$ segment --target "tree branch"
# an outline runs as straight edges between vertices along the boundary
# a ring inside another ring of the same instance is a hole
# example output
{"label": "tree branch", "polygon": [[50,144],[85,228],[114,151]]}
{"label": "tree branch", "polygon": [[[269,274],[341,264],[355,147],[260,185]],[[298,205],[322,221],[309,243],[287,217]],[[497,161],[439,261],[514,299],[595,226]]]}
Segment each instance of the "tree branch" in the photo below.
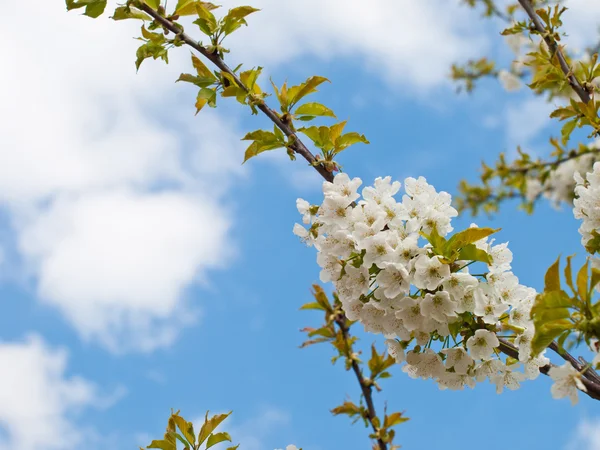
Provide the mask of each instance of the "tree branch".
{"label": "tree branch", "polygon": [[537,32],[541,35],[551,52],[557,56],[561,69],[567,78],[572,88],[583,102],[587,104],[590,100],[590,95],[577,79],[572,70],[567,63],[565,58],[560,48],[554,39],[551,38],[529,0],[518,0],[530,18]]}
{"label": "tree branch", "polygon": [[[598,376],[591,373],[589,369],[584,372],[581,380],[587,391],[581,391],[590,397],[596,400],[600,400],[600,384],[593,378]],[[577,371],[581,371],[584,367],[571,355],[564,350],[564,354],[558,351],[558,347],[556,343],[552,342],[549,348],[554,351],[571,364]],[[503,339],[499,339],[500,343],[499,347],[500,351],[510,357],[518,360],[518,349],[511,343]],[[545,375],[548,375],[550,368],[555,367],[552,363],[539,368],[539,371]]]}
{"label": "tree branch", "polygon": [[[198,42],[194,40],[184,32],[181,26],[162,16],[156,11],[142,2],[138,7],[148,14],[165,29],[179,36],[183,42],[201,54],[214,64],[217,68],[233,77],[237,84],[248,93],[250,93],[249,89],[242,82],[229,66],[216,54],[210,52]],[[293,141],[292,148],[294,152],[300,155],[327,181],[332,182],[334,177],[332,173],[325,168],[302,142],[292,128],[285,124],[280,118],[277,112],[268,107],[263,101],[256,105],[281,131]]]}
{"label": "tree branch", "polygon": [[[368,383],[364,377],[360,368],[356,360],[352,359],[351,366],[360,386],[366,404],[369,417],[367,418],[374,432],[377,433],[379,429],[374,421],[377,417],[372,397],[372,383]],[[347,320],[343,311],[342,313],[337,315],[335,319],[335,324],[339,327],[344,339],[346,343],[350,342],[349,328],[347,325]],[[377,438],[377,442],[380,450],[387,450],[387,445],[381,438]],[[348,352],[351,354],[353,349],[347,348]]]}
{"label": "tree branch", "polygon": [[543,169],[544,167],[558,166],[570,160],[578,158],[588,154],[595,154],[600,153],[600,147],[595,149],[588,149],[579,153],[574,153],[559,159],[552,161],[534,163],[526,167],[522,167],[510,168],[508,172],[519,173],[526,173],[533,170]]}

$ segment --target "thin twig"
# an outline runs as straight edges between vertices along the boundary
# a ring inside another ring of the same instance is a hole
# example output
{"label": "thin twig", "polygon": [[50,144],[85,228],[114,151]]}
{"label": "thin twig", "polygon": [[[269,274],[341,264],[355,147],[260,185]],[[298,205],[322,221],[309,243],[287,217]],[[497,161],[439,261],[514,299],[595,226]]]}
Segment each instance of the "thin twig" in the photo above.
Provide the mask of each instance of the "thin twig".
{"label": "thin twig", "polygon": [[530,18],[537,32],[541,35],[551,52],[557,56],[561,69],[567,78],[572,88],[583,102],[587,104],[591,99],[589,94],[584,88],[574,75],[572,70],[569,66],[560,48],[554,39],[551,38],[534,9],[529,0],[518,0]]}
{"label": "thin twig", "polygon": [[[218,68],[233,77],[237,85],[250,94],[250,91],[228,65],[216,54],[210,52],[198,42],[194,40],[184,32],[181,26],[162,16],[156,11],[142,2],[138,7],[149,15],[165,29],[177,35],[186,44],[204,56]],[[332,182],[334,177],[317,159],[303,143],[292,129],[281,120],[277,112],[267,106],[263,101],[256,105],[284,134],[290,138],[293,143],[291,146],[295,153],[300,155],[327,181]]]}
{"label": "thin twig", "polygon": [[[368,417],[367,419],[376,434],[379,430],[374,421],[377,417],[372,397],[372,384],[368,383],[364,377],[360,368],[356,360],[352,359],[351,367],[357,379],[367,406]],[[347,325],[345,314],[343,313],[336,317],[335,322],[342,333],[344,340],[346,343],[350,342],[349,328]],[[380,450],[387,450],[387,445],[381,438],[377,438],[377,442]],[[347,352],[351,353],[351,348],[349,348]]]}
{"label": "thin twig", "polygon": [[[583,392],[590,397],[596,400],[600,400],[600,383],[593,381],[589,375],[585,375],[587,371],[582,374],[585,376],[580,379],[587,390]],[[499,348],[501,352],[514,359],[518,359],[518,349],[511,343],[503,339],[499,339],[500,343]],[[572,355],[565,351],[565,355],[557,351],[558,346],[554,342],[548,347],[558,353],[562,358],[571,363],[574,368],[579,371],[583,368]],[[539,368],[540,372],[547,376],[551,368],[556,366],[550,363]]]}
{"label": "thin twig", "polygon": [[510,168],[508,172],[519,173],[526,173],[530,171],[552,166],[557,166],[572,159],[575,159],[584,156],[588,154],[595,154],[600,153],[600,148],[596,149],[589,149],[580,153],[570,154],[568,156],[552,161],[543,162],[535,163],[525,167],[515,168]]}

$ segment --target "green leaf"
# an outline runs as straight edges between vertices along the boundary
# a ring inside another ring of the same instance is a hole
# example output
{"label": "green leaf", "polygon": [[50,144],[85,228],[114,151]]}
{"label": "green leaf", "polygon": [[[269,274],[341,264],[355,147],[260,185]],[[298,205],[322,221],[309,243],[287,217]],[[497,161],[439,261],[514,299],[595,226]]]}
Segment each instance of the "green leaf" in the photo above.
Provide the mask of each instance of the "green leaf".
{"label": "green leaf", "polygon": [[337,154],[339,153],[348,147],[357,143],[361,143],[368,144],[370,143],[365,136],[360,134],[356,132],[350,132],[338,137],[335,141],[335,153]]}
{"label": "green leaf", "polygon": [[587,260],[583,266],[580,269],[577,275],[576,281],[578,293],[583,302],[587,302],[588,298],[588,261]]}
{"label": "green leaf", "polygon": [[200,431],[198,439],[198,444],[202,444],[213,432],[217,428],[219,424],[223,422],[231,413],[223,414],[216,415],[208,419],[208,411],[205,417],[205,421]]}
{"label": "green leaf", "polygon": [[447,251],[450,252],[457,250],[469,244],[474,243],[491,235],[499,231],[501,229],[484,228],[480,228],[472,227],[464,230],[453,235],[448,241],[446,248]]}
{"label": "green leaf", "polygon": [[197,57],[193,53],[191,56],[193,66],[196,70],[199,77],[210,79],[214,81],[217,79],[207,66]]}
{"label": "green leaf", "polygon": [[196,106],[196,115],[207,103],[211,107],[216,107],[216,90],[214,89],[202,88],[198,93],[195,106]]}
{"label": "green leaf", "polygon": [[145,3],[150,7],[155,10],[159,10],[158,9],[160,5],[160,0],[141,0]]}
{"label": "green leaf", "polygon": [[384,421],[384,426],[385,428],[389,428],[405,422],[409,420],[409,418],[403,417],[401,412],[395,412],[393,413],[385,416]]}
{"label": "green leaf", "polygon": [[180,16],[197,15],[196,4],[200,4],[210,11],[219,7],[211,3],[194,0],[179,0],[176,7],[174,15],[175,14]]}
{"label": "green leaf", "polygon": [[75,9],[81,8],[85,7],[84,15],[88,16],[92,18],[96,18],[103,14],[107,4],[107,0],[66,0],[66,6],[68,11]]}
{"label": "green leaf", "polygon": [[217,28],[217,22],[215,17],[207,7],[201,2],[194,3],[194,5],[199,18],[195,21],[193,23],[199,26],[201,31],[208,36],[212,36],[216,32]]}
{"label": "green leaf", "polygon": [[566,266],[564,270],[564,276],[567,284],[570,288],[574,295],[576,293],[575,288],[573,282],[572,271],[571,260],[573,256],[573,255],[566,257],[567,262]]}
{"label": "green leaf", "polygon": [[303,83],[298,86],[291,87],[288,94],[289,96],[289,100],[288,104],[290,109],[298,102],[307,95],[317,91],[316,87],[326,81],[330,82],[327,78],[318,76],[312,76]]}
{"label": "green leaf", "polygon": [[217,444],[226,441],[230,441],[231,443],[231,438],[229,434],[226,432],[221,432],[219,433],[211,434],[208,438],[207,442],[206,449],[208,449]]}
{"label": "green leaf", "polygon": [[561,140],[563,145],[567,144],[572,133],[574,129],[577,124],[577,119],[572,119],[574,120],[567,121],[563,126],[561,129],[561,134],[562,138]]}
{"label": "green leaf", "polygon": [[336,117],[333,111],[325,106],[319,103],[307,103],[300,106],[295,110],[294,115],[324,116],[331,117]]}
{"label": "green leaf", "polygon": [[195,434],[192,422],[188,422],[182,417],[176,414],[172,416],[177,426],[185,438],[191,446],[195,446]]}
{"label": "green leaf", "polygon": [[574,307],[573,300],[563,290],[556,290],[554,291],[548,291],[538,295],[531,310],[531,317],[534,323],[535,330],[535,334],[532,340],[532,349],[535,355],[539,354],[546,347],[557,337],[563,333],[574,328],[574,324],[569,320],[570,316],[569,308]]}
{"label": "green leaf", "polygon": [[560,256],[550,267],[547,271],[545,275],[545,286],[544,291],[558,291],[561,289],[560,284],[560,277],[559,270]]}
{"label": "green leaf", "polygon": [[307,303],[301,306],[300,309],[301,310],[309,310],[313,309],[318,310],[325,310],[325,308],[321,305],[320,304],[315,302],[310,302],[312,303]]}
{"label": "green leaf", "polygon": [[130,19],[135,19],[147,21],[151,21],[152,19],[151,17],[142,11],[136,9],[132,7],[123,6],[116,8],[114,14],[110,17],[116,21]]}
{"label": "green leaf", "polygon": [[468,244],[460,249],[457,258],[458,260],[475,261],[482,262],[488,265],[492,264],[492,258],[488,253],[483,250],[476,247],[475,244]]}
{"label": "green leaf", "polygon": [[434,252],[439,255],[444,255],[444,250],[447,244],[447,240],[444,237],[440,236],[436,228],[433,226],[431,233],[428,235],[422,232],[420,233],[433,247]]}
{"label": "green leaf", "polygon": [[149,449],[153,449],[170,450],[176,450],[176,444],[173,442],[165,440],[153,440],[150,445],[145,448]]}
{"label": "green leaf", "polygon": [[256,93],[260,93],[260,88],[255,84],[262,70],[260,66],[255,69],[245,71],[240,74],[240,81],[252,92]]}
{"label": "green leaf", "polygon": [[277,134],[263,130],[257,130],[246,135],[242,140],[251,140],[255,141],[246,149],[244,160],[244,163],[251,158],[263,152],[280,148],[285,147],[285,141],[281,139]]}
{"label": "green leaf", "polygon": [[321,127],[312,126],[310,127],[304,127],[297,130],[304,134],[310,139],[312,140],[315,146],[325,151],[331,150],[334,145],[330,138],[330,127],[321,126]]}
{"label": "green leaf", "polygon": [[559,321],[550,322],[541,326],[536,328],[535,334],[531,342],[532,354],[537,355],[550,345],[555,338],[567,331],[571,331],[575,326],[568,320],[557,320]]}
{"label": "green leaf", "polygon": [[597,286],[600,281],[600,270],[593,267],[592,266],[591,272],[592,270],[592,274],[590,288],[590,292],[591,291]]}
{"label": "green leaf", "polygon": [[243,25],[247,25],[245,17],[260,10],[249,6],[242,6],[231,9],[225,17],[223,17],[221,30],[224,34],[226,36],[230,34],[239,28]]}
{"label": "green leaf", "polygon": [[146,58],[161,59],[168,63],[168,51],[166,47],[166,39],[162,33],[153,33],[145,29],[145,26],[142,26],[142,35],[146,42],[136,50],[136,69],[138,69]]}

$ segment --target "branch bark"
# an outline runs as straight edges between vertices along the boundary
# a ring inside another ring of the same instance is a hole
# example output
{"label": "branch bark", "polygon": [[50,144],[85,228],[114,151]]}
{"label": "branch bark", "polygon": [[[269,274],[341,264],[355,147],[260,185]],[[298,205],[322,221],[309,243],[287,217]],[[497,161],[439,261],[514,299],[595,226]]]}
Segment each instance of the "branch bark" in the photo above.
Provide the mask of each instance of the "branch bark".
{"label": "branch bark", "polygon": [[[377,416],[372,397],[372,384],[367,382],[358,364],[355,360],[352,360],[351,366],[360,386],[366,404],[369,416],[367,419],[376,434],[379,430],[374,421]],[[339,327],[346,343],[350,342],[349,328],[347,325],[347,320],[343,311],[342,314],[337,316],[334,323]],[[377,443],[379,447],[379,450],[387,450],[388,448],[386,443],[380,438],[378,438]],[[349,348],[348,351],[351,353],[353,349]]]}
{"label": "branch bark", "polygon": [[[590,397],[596,400],[600,400],[600,383],[596,382],[597,375],[591,369],[587,369],[583,374],[581,380],[587,391],[581,391]],[[571,364],[576,370],[581,372],[583,366],[571,355],[567,351],[559,352],[557,344],[553,341],[549,348]],[[518,349],[511,343],[503,339],[499,339],[500,343],[500,351],[510,357],[518,360]],[[555,366],[552,364],[548,364],[539,368],[540,372],[545,375],[549,375],[549,369]]]}
{"label": "branch bark", "polygon": [[[232,76],[237,84],[249,94],[249,90],[228,65],[217,55],[208,51],[208,50],[184,32],[182,27],[162,16],[156,11],[144,3],[141,3],[139,8],[149,15],[165,29],[179,36],[185,44],[192,48],[209,60],[220,70],[227,73]],[[263,101],[256,106],[286,135],[293,139],[292,150],[301,156],[327,181],[332,182],[334,177],[323,165],[317,162],[317,159],[299,138],[295,132],[281,120],[277,112],[270,108]]]}
{"label": "branch bark", "polygon": [[572,70],[569,66],[560,48],[554,39],[549,36],[547,31],[533,7],[530,0],[518,0],[519,2],[530,18],[537,32],[541,35],[551,52],[557,56],[561,69],[567,78],[572,88],[583,102],[587,104],[591,99],[589,94],[584,88],[574,75]]}

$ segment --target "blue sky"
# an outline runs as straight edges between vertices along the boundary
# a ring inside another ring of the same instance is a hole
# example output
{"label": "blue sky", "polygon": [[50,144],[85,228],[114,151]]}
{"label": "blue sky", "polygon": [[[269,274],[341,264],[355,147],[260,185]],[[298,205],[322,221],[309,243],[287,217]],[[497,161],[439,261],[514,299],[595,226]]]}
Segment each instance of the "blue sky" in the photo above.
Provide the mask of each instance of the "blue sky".
{"label": "blue sky", "polygon": [[[223,98],[218,108],[193,115],[194,90],[173,82],[188,65],[186,49],[173,54],[170,65],[147,61],[136,76],[133,64],[137,25],[90,19],[65,11],[62,2],[0,2],[5,8],[0,24],[13,37],[24,22],[33,32],[7,47],[8,67],[0,72],[0,133],[5,137],[0,152],[0,381],[0,450],[130,449],[145,445],[162,433],[172,407],[191,420],[207,411],[235,411],[227,428],[243,450],[274,449],[293,443],[306,450],[369,449],[367,430],[327,411],[348,397],[358,400],[358,386],[351,374],[329,362],[333,352],[325,345],[299,350],[303,337],[298,329],[319,324],[319,314],[297,310],[310,299],[310,286],[319,279],[314,250],[304,247],[290,231],[299,218],[294,205],[298,196],[319,203],[321,181],[302,161],[290,162],[283,153],[264,155],[241,166],[244,144],[238,140],[248,131],[270,127],[268,121]],[[548,135],[557,131],[550,121],[534,121],[527,114],[547,114],[548,106],[525,90],[508,95],[492,80],[483,82],[473,95],[457,95],[447,78],[450,63],[487,52],[508,64],[510,53],[498,34],[501,24],[479,20],[478,15],[447,0],[424,2],[380,0],[366,8],[361,1],[249,1],[262,9],[231,41],[231,61],[265,65],[265,77],[296,84],[314,73],[331,79],[315,97],[348,121],[347,129],[364,133],[372,144],[350,148],[339,158],[345,171],[369,184],[376,176],[425,176],[436,188],[454,194],[460,179],[474,180],[481,160],[492,162],[500,151],[512,152],[516,143],[544,155]],[[482,444],[491,450],[505,447],[600,450],[600,416],[595,403],[581,396],[577,406],[550,398],[550,382],[545,376],[499,396],[488,383],[462,392],[439,391],[433,382],[410,379],[396,367],[376,402],[404,412],[412,419],[398,428],[398,443],[407,449],[457,449]],[[476,223],[502,228],[497,240],[509,243],[514,256],[513,270],[523,284],[541,288],[544,271],[559,254],[581,253],[576,221],[566,207],[560,213],[543,202],[531,217],[507,203],[496,217],[458,217],[455,230]],[[593,38],[600,11],[593,1],[578,0],[567,23],[574,46]],[[364,350],[380,338],[358,331]]]}

